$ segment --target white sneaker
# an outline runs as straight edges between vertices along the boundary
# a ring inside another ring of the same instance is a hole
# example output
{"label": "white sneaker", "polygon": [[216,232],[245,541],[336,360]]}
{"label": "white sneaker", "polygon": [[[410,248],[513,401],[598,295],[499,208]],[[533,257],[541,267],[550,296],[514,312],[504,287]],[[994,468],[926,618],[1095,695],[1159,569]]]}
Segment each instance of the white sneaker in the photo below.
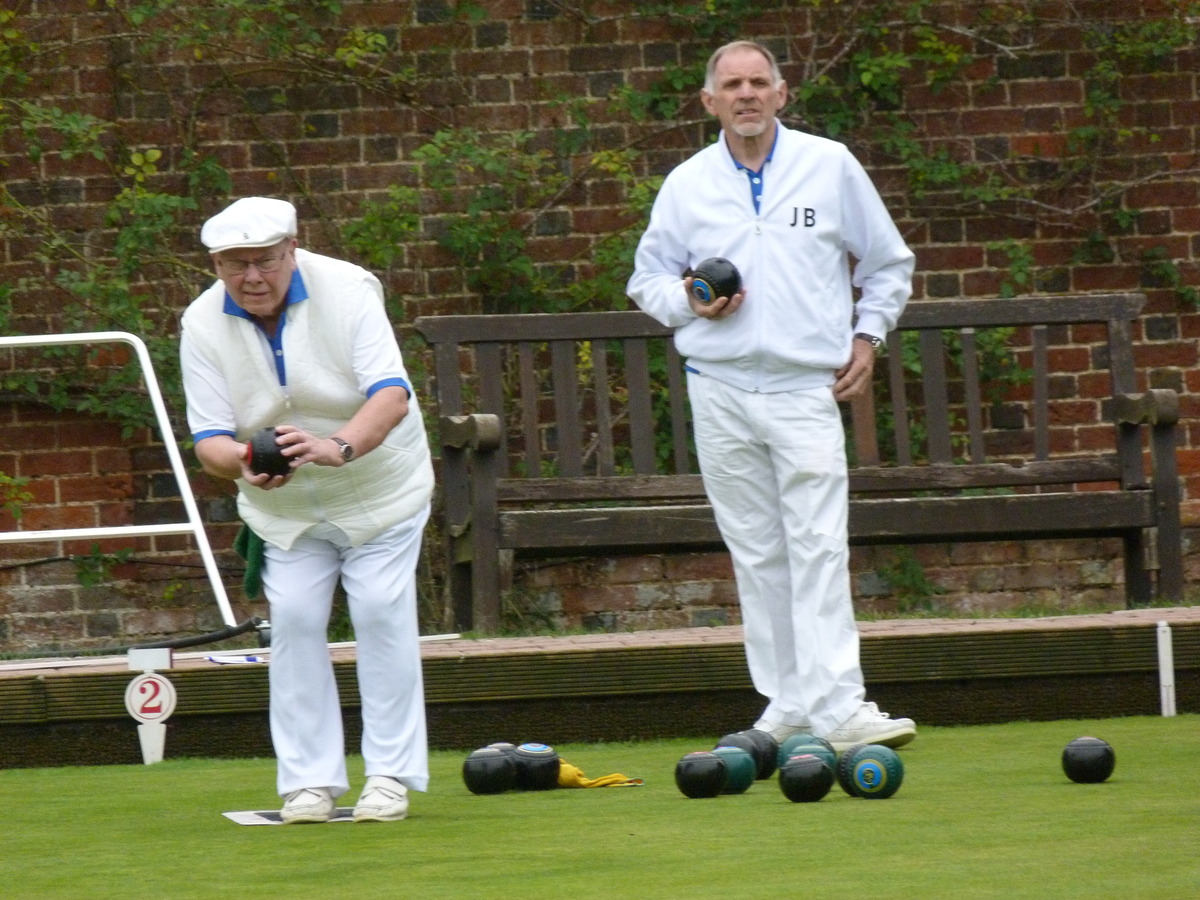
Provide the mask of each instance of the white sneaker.
{"label": "white sneaker", "polygon": [[369,776],[354,810],[353,817],[355,822],[380,821],[397,821],[405,818],[408,811],[407,789],[395,779],[384,776]]}
{"label": "white sneaker", "polygon": [[840,753],[852,745],[862,743],[879,744],[894,748],[905,745],[916,737],[916,723],[910,718],[891,718],[889,713],[880,712],[875,702],[864,702],[861,707],[836,729],[823,737],[833,745],[835,751]]}
{"label": "white sneaker", "polygon": [[753,729],[768,733],[778,744],[782,744],[787,738],[800,733],[808,733],[810,729],[809,725],[790,725],[778,723],[773,723],[765,719],[761,719],[753,725]]}
{"label": "white sneaker", "polygon": [[335,802],[330,790],[324,787],[300,789],[285,795],[280,815],[284,824],[320,823],[329,821],[335,810]]}

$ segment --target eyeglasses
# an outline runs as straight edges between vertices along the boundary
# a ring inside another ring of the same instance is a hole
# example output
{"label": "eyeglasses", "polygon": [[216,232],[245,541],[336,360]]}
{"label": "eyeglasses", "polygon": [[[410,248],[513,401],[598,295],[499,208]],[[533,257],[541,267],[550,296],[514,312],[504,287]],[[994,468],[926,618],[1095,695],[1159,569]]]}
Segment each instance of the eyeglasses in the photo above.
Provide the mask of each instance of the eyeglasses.
{"label": "eyeglasses", "polygon": [[286,252],[279,255],[265,256],[258,259],[249,261],[237,259],[220,259],[218,263],[222,270],[231,275],[244,275],[252,265],[262,274],[270,274],[279,270],[287,256]]}

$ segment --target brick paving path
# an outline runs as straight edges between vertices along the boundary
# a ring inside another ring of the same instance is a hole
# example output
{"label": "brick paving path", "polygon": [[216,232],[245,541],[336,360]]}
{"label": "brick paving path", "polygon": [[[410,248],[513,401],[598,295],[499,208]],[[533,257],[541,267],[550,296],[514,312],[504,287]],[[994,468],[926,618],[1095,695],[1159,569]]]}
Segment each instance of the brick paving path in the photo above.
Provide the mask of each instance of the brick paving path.
{"label": "brick paving path", "polygon": [[[563,653],[628,648],[643,648],[742,643],[742,626],[719,626],[616,633],[466,639],[461,637],[431,638],[422,643],[422,658],[439,658],[511,654]],[[992,618],[896,619],[859,622],[859,631],[864,640],[952,633],[989,633],[1140,626],[1153,627],[1161,620],[1173,624],[1200,623],[1200,606],[1112,611],[1108,613],[1030,618]],[[0,661],[0,678],[27,676],[31,674],[79,674],[128,670],[125,657]],[[192,650],[175,653],[174,668],[212,667],[218,665],[206,659],[214,651]],[[331,651],[336,662],[354,659],[354,644],[332,645]],[[262,651],[223,651],[227,654],[254,654]]]}
{"label": "brick paving path", "polygon": [[[427,643],[423,647],[423,657],[435,657],[580,651],[601,649],[742,643],[742,626],[719,626],[616,633],[447,640]],[[1200,607],[1178,607],[1112,611],[1101,614],[1055,616],[1051,617],[966,619],[962,618],[896,619],[859,622],[859,631],[864,640],[897,636],[921,636],[934,634],[1061,630],[1067,628],[1106,628],[1142,625],[1151,627],[1160,621],[1176,624],[1200,622]]]}

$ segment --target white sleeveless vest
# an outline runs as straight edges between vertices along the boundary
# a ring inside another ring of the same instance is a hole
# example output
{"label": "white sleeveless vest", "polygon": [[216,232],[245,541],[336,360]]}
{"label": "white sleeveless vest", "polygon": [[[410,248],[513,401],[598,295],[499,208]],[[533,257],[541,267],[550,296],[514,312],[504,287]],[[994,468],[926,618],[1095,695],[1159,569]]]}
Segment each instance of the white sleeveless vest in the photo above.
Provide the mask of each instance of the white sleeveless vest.
{"label": "white sleeveless vest", "polygon": [[[348,421],[365,402],[351,367],[351,342],[355,320],[367,304],[382,304],[382,288],[375,276],[354,264],[296,249],[297,264],[309,298],[288,306],[282,339],[288,384],[284,388],[261,350],[256,323],[224,312],[224,283],[219,280],[189,305],[181,320],[189,341],[224,374],[236,418],[237,439],[243,440],[267,425],[291,424],[318,436],[329,436]],[[375,450],[341,467],[299,466],[286,486],[266,492],[239,479],[238,509],[243,520],[263,539],[286,550],[312,524],[327,522],[338,526],[356,546],[418,513],[431,499],[434,477],[423,420],[415,392],[409,399],[408,414]],[[397,346],[396,373],[409,381]]]}

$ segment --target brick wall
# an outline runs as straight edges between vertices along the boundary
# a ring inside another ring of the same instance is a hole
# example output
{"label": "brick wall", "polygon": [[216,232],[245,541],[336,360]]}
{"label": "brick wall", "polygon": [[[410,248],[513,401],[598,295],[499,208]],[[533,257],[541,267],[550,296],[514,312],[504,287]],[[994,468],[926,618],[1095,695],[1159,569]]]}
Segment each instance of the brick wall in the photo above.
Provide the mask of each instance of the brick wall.
{"label": "brick wall", "polygon": [[[132,538],[0,544],[0,649],[20,650],[119,646],[151,636],[214,631],[223,625],[201,561],[189,537],[177,535]],[[23,489],[31,496],[21,510],[20,527],[27,531],[183,523],[188,520],[164,448],[145,431],[126,438],[114,424],[94,418],[52,412],[41,406],[13,401],[0,408],[6,417],[0,422],[0,469],[28,480]],[[203,478],[196,478],[197,489],[208,495],[204,502],[209,540],[216,548],[231,546],[236,515],[227,491],[207,490]],[[226,592],[234,599],[237,567],[227,551],[223,556],[232,569]],[[0,530],[10,531],[18,526],[11,511],[0,512]],[[254,612],[241,603],[242,618]]]}
{"label": "brick wall", "polygon": [[[164,159],[147,184],[160,191],[187,191],[183,172],[189,151],[212,157],[231,176],[231,196],[262,193],[289,197],[302,210],[302,241],[317,250],[348,255],[340,225],[394,183],[421,188],[421,229],[382,276],[394,300],[398,332],[422,370],[407,324],[415,315],[480,309],[455,256],[437,243],[441,210],[413,155],[442,128],[534,129],[550,148],[555,130],[577,121],[563,99],[585,106],[593,149],[633,148],[641,175],[663,173],[713,136],[711,126],[691,91],[674,114],[635,121],[608,98],[615,89],[648,89],[673,68],[702,58],[720,39],[679,18],[641,13],[633,2],[562,4],[545,0],[482,0],[479,18],[455,18],[448,3],[425,0],[346,1],[338,27],[376,29],[395,42],[395,51],[334,72],[299,54],[275,61],[252,41],[219,34],[205,50],[151,48],[116,10],[84,0],[17,0],[13,22],[38,48],[24,63],[35,75],[19,97],[105,120],[107,161],[64,153],[43,128],[48,151],[33,161],[14,126],[0,133],[0,176],[8,195],[0,206],[0,282],[9,290],[9,327],[16,334],[60,329],[63,296],[27,216],[49,220],[82,254],[97,254],[114,233],[105,209],[130,180],[121,170],[132,148],[160,147]],[[1062,177],[1077,156],[1067,133],[1088,123],[1086,77],[1098,60],[1091,36],[1169,13],[1172,4],[953,0],[926,11],[936,33],[974,55],[947,84],[928,85],[921,65],[905,73],[901,107],[918,140],[962,163],[988,164],[1002,183],[1040,186],[1033,202],[968,202],[932,182],[915,191],[892,145],[854,133],[848,140],[869,168],[917,255],[916,297],[996,296],[1014,277],[1008,240],[1030,249],[1030,280],[1017,289],[1044,293],[1138,289],[1150,297],[1136,347],[1146,386],[1174,388],[1183,394],[1184,438],[1179,451],[1188,526],[1200,525],[1200,374],[1196,367],[1200,316],[1178,289],[1197,284],[1200,179],[1195,156],[1198,54],[1195,47],[1124,62],[1118,85],[1121,127],[1093,180]],[[143,540],[104,584],[85,588],[64,556],[91,551],[83,547],[0,545],[0,650],[110,642],[213,626],[217,615],[186,539]],[[127,441],[100,419],[52,414],[11,392],[0,396],[0,471],[29,479],[24,528],[79,521],[144,521],[179,509],[161,451],[148,433]],[[518,571],[518,593],[532,604],[526,616],[612,628],[737,620],[726,560],[703,555],[534,566]],[[918,548],[913,555],[943,602],[977,612],[1027,605],[1121,604],[1116,547],[1103,541]],[[591,251],[598,240],[630,221],[625,191],[612,177],[583,175],[540,217],[529,242],[535,259],[567,284],[595,273]],[[776,10],[764,2],[742,17],[743,35],[765,39],[777,50],[792,90],[823,71],[841,4]],[[188,277],[159,279],[151,293],[165,328],[206,281],[197,227],[229,198],[212,193],[167,238],[173,252],[196,267]],[[875,549],[855,553],[856,589],[863,608],[895,609],[895,556]],[[228,548],[234,526],[228,487],[194,478],[215,548]],[[982,21],[1021,11],[1033,13],[1026,24],[962,36]],[[382,88],[364,75],[375,64],[406,76]],[[431,626],[438,624],[435,570],[428,586]],[[221,549],[236,601],[236,559]],[[1080,442],[1092,421],[1064,424]],[[1097,229],[1107,235],[1101,252],[1086,241]],[[238,602],[238,613],[264,612]]]}

